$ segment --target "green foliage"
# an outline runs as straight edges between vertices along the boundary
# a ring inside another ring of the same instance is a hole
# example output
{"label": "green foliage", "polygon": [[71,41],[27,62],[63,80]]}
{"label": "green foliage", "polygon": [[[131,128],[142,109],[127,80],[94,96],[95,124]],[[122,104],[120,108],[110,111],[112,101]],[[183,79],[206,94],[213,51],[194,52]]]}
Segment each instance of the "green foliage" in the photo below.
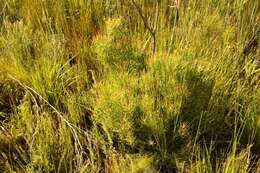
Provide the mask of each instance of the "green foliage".
{"label": "green foliage", "polygon": [[121,71],[123,70],[129,73],[139,73],[145,70],[146,66],[146,59],[145,55],[135,50],[131,44],[132,39],[127,35],[128,31],[126,29],[126,23],[125,25],[120,17],[116,19],[108,19],[106,25],[105,34],[97,37],[93,44],[93,51],[94,53],[104,66],[109,66],[106,68],[111,68],[114,70]]}
{"label": "green foliage", "polygon": [[[133,173],[148,172],[242,172],[259,172],[260,125],[259,58],[259,31],[260,1],[237,0],[233,1],[221,0],[183,0],[177,13],[172,0],[162,0],[160,6],[159,26],[156,35],[157,53],[152,56],[148,48],[152,45],[147,39],[149,35],[140,17],[133,9],[129,1],[117,0],[105,0],[101,1],[89,0],[37,0],[0,0],[0,172],[54,172],[92,172],[129,172]],[[154,5],[153,1],[138,1],[149,23],[153,20]]]}

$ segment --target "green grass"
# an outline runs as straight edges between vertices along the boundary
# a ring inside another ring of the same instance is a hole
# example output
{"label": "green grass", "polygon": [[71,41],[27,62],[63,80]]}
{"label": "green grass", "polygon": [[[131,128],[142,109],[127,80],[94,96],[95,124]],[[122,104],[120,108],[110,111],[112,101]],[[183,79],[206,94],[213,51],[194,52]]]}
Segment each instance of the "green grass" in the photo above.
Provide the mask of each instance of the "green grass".
{"label": "green grass", "polygon": [[[28,173],[71,173],[76,172],[85,173],[116,173],[123,172],[136,173],[177,172],[216,173],[258,172],[260,168],[260,91],[260,55],[259,42],[260,2],[253,0],[192,0],[182,0],[178,20],[176,16],[177,12],[171,0],[161,0],[158,30],[156,36],[157,51],[153,55],[150,36],[142,20],[129,1],[117,0],[52,0],[0,0],[0,172],[7,173],[21,172]],[[153,21],[155,3],[149,0],[137,0],[149,22]]]}

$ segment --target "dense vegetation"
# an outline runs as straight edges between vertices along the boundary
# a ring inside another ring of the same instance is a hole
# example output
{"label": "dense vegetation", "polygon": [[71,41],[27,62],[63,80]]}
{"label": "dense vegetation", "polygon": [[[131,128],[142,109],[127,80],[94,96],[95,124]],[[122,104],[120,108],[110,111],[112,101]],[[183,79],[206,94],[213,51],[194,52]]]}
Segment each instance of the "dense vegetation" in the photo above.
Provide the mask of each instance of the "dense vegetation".
{"label": "dense vegetation", "polygon": [[[125,173],[188,172],[205,173],[216,172],[221,173],[256,172],[260,171],[260,54],[259,46],[260,30],[260,0],[182,0],[177,6],[173,0],[160,0],[155,44],[156,49],[153,48],[153,39],[143,19],[152,27],[156,20],[156,4],[153,0],[0,0],[0,172],[51,173],[100,173]],[[137,4],[141,13],[139,13],[133,2]]]}

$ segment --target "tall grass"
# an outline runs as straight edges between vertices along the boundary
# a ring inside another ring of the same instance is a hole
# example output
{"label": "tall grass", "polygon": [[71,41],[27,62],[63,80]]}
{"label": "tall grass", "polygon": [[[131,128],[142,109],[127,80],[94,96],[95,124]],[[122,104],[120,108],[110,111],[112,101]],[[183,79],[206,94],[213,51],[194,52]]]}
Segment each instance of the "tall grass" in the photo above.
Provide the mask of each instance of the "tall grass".
{"label": "tall grass", "polygon": [[[0,0],[0,172],[123,172],[216,172],[235,173],[258,172],[260,168],[260,126],[259,57],[260,2],[252,0],[237,0],[233,1],[223,0],[182,0],[178,13],[171,0],[160,1],[160,12],[158,32],[156,36],[157,52],[152,56],[150,39],[142,20],[129,1],[117,0],[41,0],[37,1],[27,0]],[[149,22],[153,21],[155,3],[149,0],[137,1]]]}

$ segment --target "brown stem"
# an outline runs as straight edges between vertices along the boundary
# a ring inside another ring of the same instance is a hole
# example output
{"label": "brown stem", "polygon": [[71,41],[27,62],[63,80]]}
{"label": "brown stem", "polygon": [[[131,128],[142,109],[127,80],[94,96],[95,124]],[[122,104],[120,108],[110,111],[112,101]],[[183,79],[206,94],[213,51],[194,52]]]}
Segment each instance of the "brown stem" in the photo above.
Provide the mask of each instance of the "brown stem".
{"label": "brown stem", "polygon": [[153,46],[152,49],[153,54],[157,53],[156,52],[156,34],[158,26],[159,19],[160,7],[159,9],[160,5],[160,0],[156,0],[156,6],[155,15],[155,19],[153,28],[149,26],[147,18],[145,17],[140,6],[133,0],[131,0],[131,1],[134,6],[136,10],[140,16],[143,22],[145,27],[150,33],[152,37]]}

